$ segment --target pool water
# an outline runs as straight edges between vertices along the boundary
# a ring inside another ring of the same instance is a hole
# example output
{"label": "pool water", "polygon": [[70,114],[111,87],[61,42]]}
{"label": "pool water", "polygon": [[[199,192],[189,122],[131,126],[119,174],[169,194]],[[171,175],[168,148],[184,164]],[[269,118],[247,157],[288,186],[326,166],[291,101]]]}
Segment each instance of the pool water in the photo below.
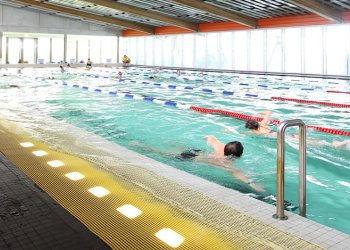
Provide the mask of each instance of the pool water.
{"label": "pool water", "polygon": [[[23,70],[23,74],[10,73],[0,81],[1,113],[13,120],[19,119],[24,106],[97,134],[106,139],[164,163],[232,189],[242,192],[273,204],[276,188],[276,139],[245,133],[244,122],[227,116],[197,113],[189,109],[182,109],[153,102],[117,97],[113,95],[83,90],[82,86],[152,97],[161,100],[170,100],[189,105],[227,110],[243,114],[254,115],[261,110],[273,110],[272,119],[282,120],[293,119],[301,119],[308,125],[314,125],[349,131],[350,123],[350,109],[276,101],[271,101],[270,96],[279,96],[350,104],[349,95],[328,93],[324,90],[350,91],[349,82],[318,79],[265,77],[257,76],[210,73],[184,72],[180,77],[171,71],[154,72],[150,69],[130,69],[124,71],[123,82],[116,78],[116,70],[108,69],[99,69],[89,72],[79,69],[72,69],[61,75],[58,70]],[[350,153],[345,149],[336,149],[332,147],[309,145],[307,149],[307,218],[350,234],[350,214],[345,212],[350,205]],[[178,154],[189,149],[198,149],[209,155],[210,149],[202,138],[206,135],[213,135],[223,142],[240,141],[244,144],[244,155],[234,161],[234,167],[239,169],[255,182],[265,188],[266,192],[258,193],[246,184],[237,180],[228,172],[216,166],[201,162],[181,159]],[[298,150],[297,141],[287,138],[285,189],[286,209],[298,212]],[[350,138],[308,130],[307,137],[319,141],[345,140]],[[32,117],[26,121],[26,127],[35,127],[35,121],[42,117]],[[234,92],[234,95],[223,95],[222,91]],[[54,80],[45,79],[48,75],[55,76]],[[288,133],[297,133],[296,129],[290,128]],[[258,96],[249,98],[246,93]],[[73,84],[79,85],[79,88],[72,88]],[[203,91],[205,87],[213,92]],[[176,88],[168,87],[175,84]],[[190,86],[194,89],[184,89]]]}

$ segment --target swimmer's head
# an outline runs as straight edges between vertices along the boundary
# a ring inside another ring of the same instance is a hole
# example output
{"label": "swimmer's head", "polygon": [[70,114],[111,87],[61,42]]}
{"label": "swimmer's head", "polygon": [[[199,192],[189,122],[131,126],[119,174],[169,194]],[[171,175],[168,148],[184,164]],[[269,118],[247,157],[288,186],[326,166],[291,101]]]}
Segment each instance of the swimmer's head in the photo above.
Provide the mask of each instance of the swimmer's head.
{"label": "swimmer's head", "polygon": [[254,120],[248,120],[245,125],[246,128],[253,130],[257,130],[259,128],[259,124],[258,121]]}
{"label": "swimmer's head", "polygon": [[241,143],[237,141],[233,141],[226,144],[224,150],[224,154],[225,156],[234,157],[238,158],[239,157],[243,154],[244,147],[243,147],[242,143]]}

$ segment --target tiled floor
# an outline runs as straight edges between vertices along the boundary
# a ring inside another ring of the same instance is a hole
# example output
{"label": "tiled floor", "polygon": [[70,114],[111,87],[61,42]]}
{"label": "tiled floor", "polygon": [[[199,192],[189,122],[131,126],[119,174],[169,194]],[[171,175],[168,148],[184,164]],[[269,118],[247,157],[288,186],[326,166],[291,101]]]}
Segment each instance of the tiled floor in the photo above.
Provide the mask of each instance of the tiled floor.
{"label": "tiled floor", "polygon": [[110,249],[107,245],[88,230],[84,226],[62,208],[45,193],[41,190],[27,177],[8,161],[0,154],[0,250],[27,249]]}

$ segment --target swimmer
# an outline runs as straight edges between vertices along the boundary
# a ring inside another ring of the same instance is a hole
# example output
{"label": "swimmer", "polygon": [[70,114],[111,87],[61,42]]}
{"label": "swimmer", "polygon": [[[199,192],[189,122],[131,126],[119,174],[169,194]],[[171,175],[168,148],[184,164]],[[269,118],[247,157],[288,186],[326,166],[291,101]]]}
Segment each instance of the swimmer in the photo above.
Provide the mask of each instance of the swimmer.
{"label": "swimmer", "polygon": [[271,128],[268,127],[268,123],[269,123],[272,112],[270,111],[263,111],[257,113],[260,114],[264,115],[264,116],[263,120],[259,122],[255,120],[248,120],[245,125],[245,127],[249,129],[253,133],[259,135],[266,135],[270,133],[274,134],[272,135],[276,135],[276,133],[274,132],[272,132]]}
{"label": "swimmer", "polygon": [[179,77],[181,75],[181,71],[179,70],[177,70],[177,76]]}
{"label": "swimmer", "polygon": [[121,79],[122,79],[123,73],[120,71],[118,71],[118,78]]}
{"label": "swimmer", "polygon": [[64,73],[65,71],[62,65],[59,66],[60,68],[61,73]]}
{"label": "swimmer", "polygon": [[200,154],[201,150],[193,150],[187,151],[181,154],[181,158],[188,159],[192,158],[197,161],[200,161],[212,164],[220,167],[232,174],[236,178],[241,181],[248,184],[254,189],[260,192],[265,191],[264,188],[254,183],[239,170],[235,168],[232,168],[232,160],[233,160],[242,156],[244,148],[241,142],[237,141],[233,141],[226,144],[222,143],[215,136],[209,135],[204,137],[204,139],[207,143],[213,150],[213,152],[206,156]]}

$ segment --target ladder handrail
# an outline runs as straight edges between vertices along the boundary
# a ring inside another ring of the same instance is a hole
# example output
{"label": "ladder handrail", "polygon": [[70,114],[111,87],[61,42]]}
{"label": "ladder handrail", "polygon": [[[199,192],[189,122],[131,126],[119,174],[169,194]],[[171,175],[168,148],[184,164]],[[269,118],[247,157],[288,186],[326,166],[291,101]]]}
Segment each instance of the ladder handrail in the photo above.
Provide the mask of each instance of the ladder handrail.
{"label": "ladder handrail", "polygon": [[304,217],[306,216],[306,126],[304,122],[298,118],[294,120],[287,120],[281,123],[278,128],[277,139],[277,177],[276,200],[276,213],[272,216],[277,219],[284,220],[288,219],[288,217],[284,215],[284,172],[285,168],[284,163],[285,132],[286,128],[293,126],[299,126],[299,205],[300,215]]}

